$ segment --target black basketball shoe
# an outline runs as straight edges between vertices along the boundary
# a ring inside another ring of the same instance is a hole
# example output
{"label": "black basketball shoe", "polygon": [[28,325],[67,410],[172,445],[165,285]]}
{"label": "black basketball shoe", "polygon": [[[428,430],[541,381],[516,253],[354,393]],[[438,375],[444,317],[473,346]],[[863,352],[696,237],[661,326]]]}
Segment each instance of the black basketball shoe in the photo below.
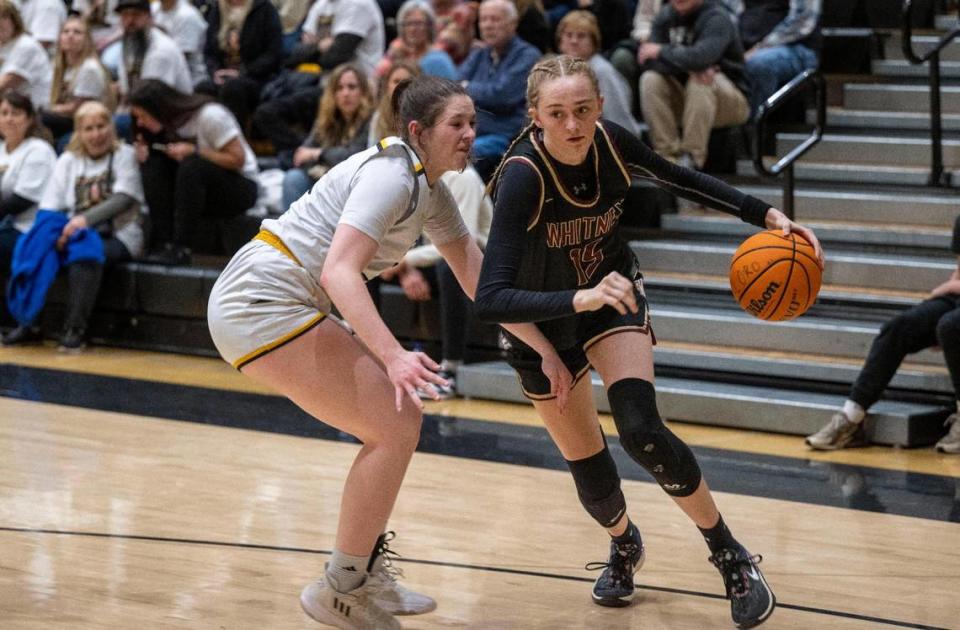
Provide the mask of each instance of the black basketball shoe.
{"label": "black basketball shoe", "polygon": [[741,545],[736,548],[720,549],[708,559],[720,572],[724,581],[727,596],[731,603],[731,615],[737,628],[751,628],[764,622],[772,613],[776,604],[776,599],[757,566],[762,559],[760,555],[752,556]]}
{"label": "black basketball shoe", "polygon": [[638,533],[632,542],[619,544],[611,540],[609,561],[605,563],[599,562],[590,562],[584,568],[588,570],[604,570],[595,582],[592,591],[592,599],[598,605],[610,607],[623,607],[629,605],[633,597],[635,590],[633,577],[643,564],[645,557],[644,547]]}

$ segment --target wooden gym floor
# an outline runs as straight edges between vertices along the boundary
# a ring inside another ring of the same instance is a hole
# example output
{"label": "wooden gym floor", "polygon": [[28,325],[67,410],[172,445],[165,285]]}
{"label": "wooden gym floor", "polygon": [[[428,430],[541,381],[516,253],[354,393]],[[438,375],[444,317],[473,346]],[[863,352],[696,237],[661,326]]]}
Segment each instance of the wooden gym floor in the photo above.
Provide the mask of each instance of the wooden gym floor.
{"label": "wooden gym floor", "polygon": [[[0,629],[166,628],[259,629],[320,628],[298,609],[298,590],[321,570],[331,548],[341,483],[357,446],[344,436],[309,419],[216,360],[96,348],[77,356],[61,355],[50,346],[0,351]],[[648,554],[637,601],[626,609],[603,609],[592,604],[588,593],[595,574],[582,569],[585,562],[606,559],[606,536],[581,510],[567,472],[529,407],[461,400],[428,405],[421,451],[415,456],[391,522],[407,585],[437,597],[440,608],[427,616],[401,618],[406,628],[732,628],[720,579],[693,524],[610,442],[622,471],[631,514],[643,532]],[[960,457],[919,450],[872,448],[821,454],[807,452],[799,438],[673,423],[671,427],[693,446],[729,525],[750,550],[764,555],[762,566],[780,605],[764,628],[960,628]]]}

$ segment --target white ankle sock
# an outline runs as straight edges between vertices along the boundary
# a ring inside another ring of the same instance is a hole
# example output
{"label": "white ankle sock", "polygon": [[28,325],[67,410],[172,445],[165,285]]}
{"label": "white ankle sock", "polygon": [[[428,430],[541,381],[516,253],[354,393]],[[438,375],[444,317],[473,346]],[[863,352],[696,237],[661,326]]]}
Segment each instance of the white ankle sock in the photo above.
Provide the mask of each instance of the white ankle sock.
{"label": "white ankle sock", "polygon": [[858,423],[862,421],[866,414],[865,410],[857,403],[851,400],[847,400],[844,404],[842,410],[844,414],[851,422]]}
{"label": "white ankle sock", "polygon": [[367,564],[369,560],[369,556],[354,556],[343,553],[335,549],[332,557],[326,568],[326,575],[328,582],[335,591],[345,593],[357,588],[365,581]]}

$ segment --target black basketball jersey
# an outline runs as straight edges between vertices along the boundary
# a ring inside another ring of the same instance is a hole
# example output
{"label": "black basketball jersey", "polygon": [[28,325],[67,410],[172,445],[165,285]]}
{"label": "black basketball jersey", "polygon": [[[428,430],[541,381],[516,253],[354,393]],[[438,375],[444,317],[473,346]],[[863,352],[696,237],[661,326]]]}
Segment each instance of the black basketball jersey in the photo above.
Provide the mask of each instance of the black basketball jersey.
{"label": "black basketball jersey", "polygon": [[632,255],[622,240],[618,229],[624,198],[629,189],[631,179],[626,165],[619,155],[602,124],[598,123],[585,166],[579,168],[580,172],[595,180],[584,185],[595,192],[590,199],[581,199],[574,190],[575,184],[564,180],[560,171],[564,168],[550,157],[536,133],[531,134],[514,146],[505,162],[521,161],[529,165],[537,174],[541,186],[539,208],[532,208],[526,235],[524,253],[517,279],[517,288],[541,291],[554,291],[594,287],[610,271],[628,272],[633,262]]}
{"label": "black basketball jersey", "polygon": [[[532,209],[524,241],[523,254],[516,279],[516,289],[545,292],[582,289],[594,286],[612,270],[628,276],[634,267],[634,258],[618,229],[623,203],[631,182],[629,171],[602,124],[597,122],[593,143],[584,166],[573,168],[559,164],[550,157],[537,133],[530,134],[512,148],[503,166],[516,161],[524,162],[537,174],[540,184],[540,204]],[[571,337],[576,325],[575,316],[538,323],[542,330],[552,341],[566,347],[576,342]],[[573,190],[578,183],[565,180],[563,173],[573,171],[593,181],[578,184],[582,187],[594,191],[590,199],[583,199]],[[499,191],[494,189],[494,199]]]}

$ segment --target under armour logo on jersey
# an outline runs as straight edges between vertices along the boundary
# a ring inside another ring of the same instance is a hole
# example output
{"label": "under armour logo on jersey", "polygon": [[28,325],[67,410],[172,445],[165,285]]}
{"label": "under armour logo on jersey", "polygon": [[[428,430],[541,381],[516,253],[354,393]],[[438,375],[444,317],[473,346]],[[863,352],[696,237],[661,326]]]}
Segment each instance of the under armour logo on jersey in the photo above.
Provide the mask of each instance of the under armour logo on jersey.
{"label": "under armour logo on jersey", "polygon": [[589,186],[585,183],[579,183],[581,184],[574,185],[572,189],[575,195],[583,195],[587,190]]}

